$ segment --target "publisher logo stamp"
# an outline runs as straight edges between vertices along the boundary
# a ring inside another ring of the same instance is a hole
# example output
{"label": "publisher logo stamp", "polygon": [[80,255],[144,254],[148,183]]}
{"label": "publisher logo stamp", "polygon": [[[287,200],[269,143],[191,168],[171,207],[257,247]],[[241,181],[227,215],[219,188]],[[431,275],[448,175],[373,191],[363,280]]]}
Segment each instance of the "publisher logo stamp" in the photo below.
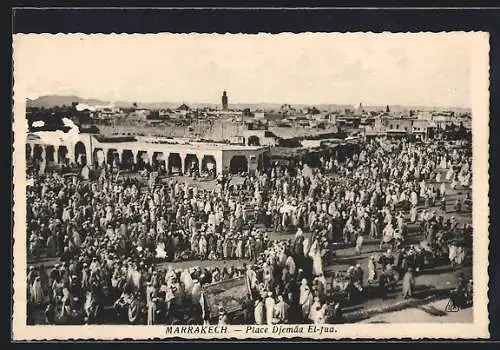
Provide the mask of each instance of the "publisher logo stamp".
{"label": "publisher logo stamp", "polygon": [[460,307],[456,306],[450,298],[445,308],[445,311],[448,312],[456,312],[460,311]]}

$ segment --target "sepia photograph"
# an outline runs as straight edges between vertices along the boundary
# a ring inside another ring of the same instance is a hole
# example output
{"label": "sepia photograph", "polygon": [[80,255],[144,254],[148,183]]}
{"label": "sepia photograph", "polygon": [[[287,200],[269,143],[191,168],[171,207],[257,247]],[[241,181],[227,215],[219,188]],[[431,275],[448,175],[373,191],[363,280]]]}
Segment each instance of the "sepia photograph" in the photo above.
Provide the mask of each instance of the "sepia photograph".
{"label": "sepia photograph", "polygon": [[487,291],[488,275],[488,35],[484,33],[437,33],[167,34],[148,35],[92,34],[17,34],[13,36],[14,96],[14,219],[14,334],[24,339],[185,337],[189,338],[336,337],[475,337],[488,335]]}

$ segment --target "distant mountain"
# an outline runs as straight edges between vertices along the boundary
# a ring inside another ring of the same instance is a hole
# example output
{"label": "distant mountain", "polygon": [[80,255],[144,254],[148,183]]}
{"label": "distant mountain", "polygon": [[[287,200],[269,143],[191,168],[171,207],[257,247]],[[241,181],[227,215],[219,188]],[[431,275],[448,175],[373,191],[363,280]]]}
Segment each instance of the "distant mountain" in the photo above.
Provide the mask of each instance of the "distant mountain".
{"label": "distant mountain", "polygon": [[[76,96],[50,95],[44,95],[33,100],[27,99],[27,107],[42,107],[47,108],[64,105],[69,106],[74,102],[85,104],[92,106],[105,106],[111,104],[111,101],[107,101],[96,99],[87,99]],[[158,102],[142,103],[136,100],[138,108],[156,109],[174,109],[185,103],[191,108],[220,108],[221,104],[211,103],[191,103],[183,101],[181,102]],[[283,104],[277,103],[232,103],[229,100],[229,108],[241,110],[248,108],[253,111],[257,110],[274,111],[278,112]],[[411,106],[389,105],[391,112],[406,112],[410,110],[451,110],[459,113],[470,111],[470,108],[450,107]],[[295,104],[291,103],[291,106],[296,109],[306,108],[314,106],[321,111],[325,110],[330,111],[339,111],[347,108],[351,109],[355,109],[353,105],[339,104],[313,104],[309,105],[305,104]],[[114,106],[122,108],[131,108],[134,101],[130,102],[120,101],[113,101]],[[363,106],[364,111],[380,111],[385,110],[386,106],[382,105],[380,106]]]}
{"label": "distant mountain", "polygon": [[48,95],[47,95],[41,96],[33,100],[27,98],[27,107],[36,107],[40,108],[43,107],[48,108],[58,106],[60,107],[64,105],[67,106],[71,106],[73,102],[84,103],[88,105],[107,105],[109,102],[96,99],[86,99],[75,96]]}

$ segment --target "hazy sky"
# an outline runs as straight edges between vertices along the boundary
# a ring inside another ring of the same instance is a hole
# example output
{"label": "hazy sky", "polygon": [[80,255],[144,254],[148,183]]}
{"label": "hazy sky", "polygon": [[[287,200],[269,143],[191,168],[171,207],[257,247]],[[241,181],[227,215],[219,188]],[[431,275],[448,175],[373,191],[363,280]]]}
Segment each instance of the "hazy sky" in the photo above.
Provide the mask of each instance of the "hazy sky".
{"label": "hazy sky", "polygon": [[18,73],[15,89],[22,88],[30,98],[48,94],[77,95],[81,97],[134,102],[192,102],[219,103],[222,90],[228,90],[229,102],[255,103],[261,102],[318,104],[322,103],[380,105],[391,104],[468,107],[470,102],[470,61],[473,37],[466,34],[335,34],[185,35],[19,35],[14,38],[14,68]]}

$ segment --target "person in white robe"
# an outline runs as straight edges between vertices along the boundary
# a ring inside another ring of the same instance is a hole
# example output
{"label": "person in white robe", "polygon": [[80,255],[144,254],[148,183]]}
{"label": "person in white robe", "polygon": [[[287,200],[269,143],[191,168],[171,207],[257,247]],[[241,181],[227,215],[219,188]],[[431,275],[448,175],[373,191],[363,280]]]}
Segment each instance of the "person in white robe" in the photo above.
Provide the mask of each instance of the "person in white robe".
{"label": "person in white robe", "polygon": [[158,298],[156,297],[151,300],[151,301],[147,306],[147,325],[154,325],[156,322],[156,317],[158,308],[157,307]]}
{"label": "person in white robe", "polygon": [[159,241],[155,250],[156,254],[155,257],[158,259],[166,259],[167,255],[167,253],[165,250],[165,243],[160,241],[160,243]]}
{"label": "person in white robe", "polygon": [[218,321],[218,325],[228,325],[229,323],[229,318],[223,306],[219,306],[219,312]]}
{"label": "person in white robe", "polygon": [[257,325],[261,325],[265,324],[265,317],[264,302],[260,296],[259,296],[255,302],[254,310],[254,314],[255,324]]}
{"label": "person in white robe", "polygon": [[203,325],[205,326],[210,325],[210,308],[209,304],[208,299],[204,290],[202,289],[200,296],[199,302],[201,307],[201,316],[203,320]]}
{"label": "person in white robe", "polygon": [[375,258],[373,255],[369,257],[368,264],[368,281],[371,282],[375,281],[376,275],[376,271]]}
{"label": "person in white robe", "polygon": [[418,196],[416,192],[414,191],[412,191],[410,197],[410,201],[412,205],[416,207],[418,204]]}
{"label": "person in white robe", "polygon": [[441,182],[441,173],[439,172],[437,172],[436,178],[436,182],[439,183]]}
{"label": "person in white robe", "polygon": [[289,306],[284,300],[284,299],[283,295],[278,295],[278,301],[275,305],[275,308],[274,313],[275,317],[273,321],[274,324],[283,324],[288,323],[288,314]]}
{"label": "person in white robe", "polygon": [[[185,296],[186,295],[192,295],[193,290],[195,283],[192,278],[191,275],[187,269],[183,269],[180,275],[180,281],[182,284]],[[195,296],[197,297],[193,296],[194,300],[198,300],[199,299],[199,295]],[[201,284],[200,286],[198,281],[199,288],[201,291]]]}
{"label": "person in white robe", "polygon": [[410,209],[410,221],[413,225],[416,222],[417,218],[417,207],[412,205]]}
{"label": "person in white robe", "polygon": [[170,284],[173,277],[175,278],[175,272],[172,266],[170,265],[168,265],[167,268],[167,270],[165,274],[165,280],[164,278],[165,284],[169,285]]}
{"label": "person in white robe", "polygon": [[256,272],[252,269],[252,265],[249,265],[245,273],[245,283],[247,288],[247,292],[251,295],[253,295],[253,294],[256,289],[258,281]]}
{"label": "person in white robe", "polygon": [[326,318],[327,304],[323,304],[318,311],[317,310],[315,321],[316,319],[315,324],[320,325],[326,324]]}
{"label": "person in white robe", "polygon": [[317,320],[318,312],[319,312],[321,308],[321,304],[318,296],[317,296],[312,299],[314,300],[311,306],[309,314],[309,321],[311,321],[315,324],[317,324]]}
{"label": "person in white robe", "polygon": [[314,241],[309,251],[309,257],[311,258],[313,262],[312,271],[314,276],[318,276],[322,274],[323,274],[323,264],[321,254],[321,248],[319,244],[318,240],[314,240]]}
{"label": "person in white robe", "polygon": [[363,234],[358,234],[356,240],[356,247],[355,245],[356,254],[360,255],[361,253],[363,243],[364,239],[362,235]]}
{"label": "person in white robe", "polygon": [[440,188],[440,195],[441,197],[446,195],[446,185],[443,181],[443,183],[441,183]]}
{"label": "person in white robe", "polygon": [[304,236],[303,232],[301,228],[298,228],[295,236],[295,241],[298,237],[302,237]]}
{"label": "person in white robe", "polygon": [[303,255],[307,257],[309,253],[310,249],[310,239],[306,237],[303,242]]}
{"label": "person in white robe", "polygon": [[202,260],[206,258],[207,256],[207,241],[205,236],[203,232],[199,240],[199,253],[200,257]]}
{"label": "person in white robe", "polygon": [[100,264],[95,257],[94,257],[91,262],[89,267],[91,272],[91,274],[95,274],[99,272],[100,270]]}
{"label": "person in white robe", "polygon": [[41,281],[39,276],[36,276],[31,287],[31,300],[34,305],[40,305],[44,302],[45,296],[44,298],[44,293],[42,287]]}
{"label": "person in white robe", "polygon": [[134,291],[138,291],[141,290],[142,284],[141,286],[142,279],[142,275],[140,271],[136,269],[138,268],[136,267],[133,268],[131,275],[131,281],[133,288]]}
{"label": "person in white robe", "polygon": [[266,323],[269,325],[273,324],[274,317],[275,301],[274,297],[272,292],[268,292],[267,296],[265,300],[266,321]]}
{"label": "person in white robe", "polygon": [[154,286],[152,281],[149,281],[145,284],[147,284],[146,291],[146,305],[149,305],[152,301],[155,296],[156,292],[156,287]]}
{"label": "person in white robe", "polygon": [[279,248],[278,260],[278,264],[281,268],[285,266],[286,264],[287,258],[288,258],[285,252],[284,246]]}
{"label": "person in white robe", "polygon": [[74,246],[78,249],[80,248],[82,241],[81,243],[81,238],[79,233],[75,230],[74,229],[72,237]]}
{"label": "person in white robe", "polygon": [[446,158],[447,157],[443,156],[441,158],[440,164],[440,168],[442,169],[446,169],[447,165]]}
{"label": "person in white robe", "polygon": [[[193,283],[189,293],[190,293],[193,303],[194,303],[199,300],[202,296],[202,287],[200,282],[198,279],[194,279],[196,280],[193,280]],[[186,295],[188,295],[188,291],[186,288]]]}
{"label": "person in white robe", "polygon": [[387,224],[383,230],[383,235],[382,239],[380,243],[380,247],[379,247],[381,250],[384,244],[388,244],[394,237],[394,230],[391,223],[387,223]]}
{"label": "person in white robe", "polygon": [[311,292],[306,279],[302,279],[300,288],[299,303],[301,310],[302,317],[305,321],[306,320],[308,319],[311,308],[312,303],[313,301],[313,297],[312,292]]}
{"label": "person in white robe", "polygon": [[291,276],[294,276],[296,271],[296,265],[294,260],[292,256],[288,256],[285,264],[288,268],[288,270]]}

